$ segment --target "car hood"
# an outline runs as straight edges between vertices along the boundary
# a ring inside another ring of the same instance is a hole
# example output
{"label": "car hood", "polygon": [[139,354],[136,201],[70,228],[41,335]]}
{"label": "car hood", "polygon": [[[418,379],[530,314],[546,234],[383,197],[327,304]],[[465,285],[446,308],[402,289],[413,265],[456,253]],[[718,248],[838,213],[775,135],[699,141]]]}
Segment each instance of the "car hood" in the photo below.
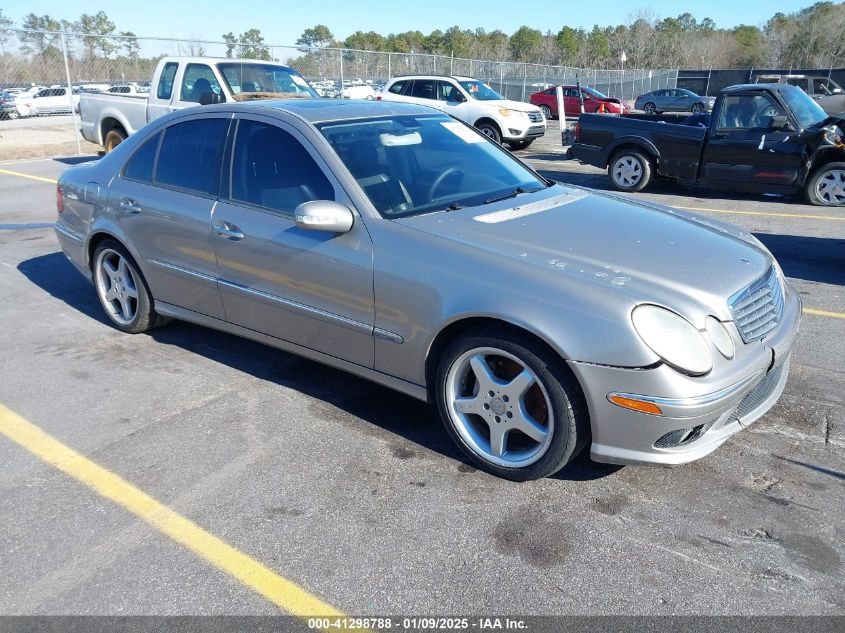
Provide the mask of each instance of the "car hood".
{"label": "car hood", "polygon": [[523,112],[531,112],[536,111],[540,108],[532,104],[518,101],[503,99],[501,100],[494,100],[479,102],[486,104],[518,111]]}
{"label": "car hood", "polygon": [[471,247],[493,252],[503,258],[503,265],[536,267],[621,296],[635,303],[656,303],[677,311],[702,328],[706,315],[713,314],[724,321],[732,319],[726,302],[730,296],[762,276],[773,262],[770,254],[748,233],[736,227],[656,205],[631,201],[620,197],[557,185],[544,191],[489,205],[399,219],[399,223]]}

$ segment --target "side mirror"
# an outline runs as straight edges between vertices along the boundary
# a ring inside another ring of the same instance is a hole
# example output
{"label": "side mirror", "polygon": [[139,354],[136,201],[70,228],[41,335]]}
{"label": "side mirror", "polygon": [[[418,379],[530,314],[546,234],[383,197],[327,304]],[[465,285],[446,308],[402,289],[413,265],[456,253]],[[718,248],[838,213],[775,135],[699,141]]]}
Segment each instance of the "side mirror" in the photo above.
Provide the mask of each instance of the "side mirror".
{"label": "side mirror", "polygon": [[462,94],[458,93],[456,97],[455,102],[459,103],[463,103],[467,101],[466,97]]}
{"label": "side mirror", "polygon": [[298,228],[336,233],[347,233],[352,227],[354,219],[352,211],[345,206],[334,201],[322,200],[316,200],[303,203],[297,206],[294,212],[296,224]]}
{"label": "side mirror", "polygon": [[217,94],[211,91],[201,93],[199,100],[200,105],[207,105],[214,104],[222,102],[222,95]]}
{"label": "side mirror", "polygon": [[843,93],[843,89],[838,87],[836,88],[834,88],[831,90],[831,94],[838,95],[836,94],[841,94]]}

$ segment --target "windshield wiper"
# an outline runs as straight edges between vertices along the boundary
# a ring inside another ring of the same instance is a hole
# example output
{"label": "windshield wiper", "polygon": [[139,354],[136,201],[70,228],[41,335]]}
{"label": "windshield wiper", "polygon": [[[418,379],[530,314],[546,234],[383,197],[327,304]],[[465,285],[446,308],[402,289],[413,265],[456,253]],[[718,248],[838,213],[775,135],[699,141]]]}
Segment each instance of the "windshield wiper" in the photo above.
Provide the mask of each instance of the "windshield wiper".
{"label": "windshield wiper", "polygon": [[456,211],[464,208],[464,205],[463,205],[459,203],[455,202],[443,208],[443,210],[448,211]]}
{"label": "windshield wiper", "polygon": [[508,193],[485,200],[482,204],[488,204],[504,200],[515,197],[521,194],[528,193],[533,193],[540,190],[538,189],[526,189],[522,187],[517,187],[517,188]]}

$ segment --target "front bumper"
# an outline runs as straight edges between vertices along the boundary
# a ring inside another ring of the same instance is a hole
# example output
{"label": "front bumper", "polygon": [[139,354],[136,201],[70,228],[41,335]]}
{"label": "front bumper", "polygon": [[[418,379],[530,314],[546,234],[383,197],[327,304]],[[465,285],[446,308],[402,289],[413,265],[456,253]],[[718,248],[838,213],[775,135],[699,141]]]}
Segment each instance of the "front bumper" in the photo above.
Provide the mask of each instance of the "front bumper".
{"label": "front bumper", "polygon": [[498,122],[502,130],[502,138],[505,140],[522,140],[533,139],[541,137],[545,134],[546,128],[545,121],[541,122],[521,121],[511,121],[503,119]]}
{"label": "front bumper", "polygon": [[[570,365],[584,389],[591,418],[592,437],[591,458],[600,463],[674,465],[695,461],[713,451],[731,436],[760,418],[775,404],[783,391],[788,377],[790,355],[800,322],[801,301],[796,291],[785,283],[784,310],[778,327],[765,339],[745,345],[739,342],[735,358],[729,361],[719,356],[710,374],[698,378],[686,376],[663,364],[650,369],[628,369],[570,361]],[[663,410],[662,416],[642,413],[623,408],[610,402],[608,396],[615,393],[654,402]],[[728,323],[735,341],[741,340],[733,325]]]}

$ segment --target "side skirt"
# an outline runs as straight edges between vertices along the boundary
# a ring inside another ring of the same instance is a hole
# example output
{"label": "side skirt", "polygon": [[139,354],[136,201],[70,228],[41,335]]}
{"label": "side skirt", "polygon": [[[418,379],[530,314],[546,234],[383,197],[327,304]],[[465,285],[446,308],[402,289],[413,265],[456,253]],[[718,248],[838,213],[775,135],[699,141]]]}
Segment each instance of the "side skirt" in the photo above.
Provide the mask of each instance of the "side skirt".
{"label": "side skirt", "polygon": [[239,336],[343,370],[420,400],[427,401],[428,395],[425,387],[350,362],[297,344],[227,322],[167,303],[155,301],[155,311],[161,315],[207,327]]}

